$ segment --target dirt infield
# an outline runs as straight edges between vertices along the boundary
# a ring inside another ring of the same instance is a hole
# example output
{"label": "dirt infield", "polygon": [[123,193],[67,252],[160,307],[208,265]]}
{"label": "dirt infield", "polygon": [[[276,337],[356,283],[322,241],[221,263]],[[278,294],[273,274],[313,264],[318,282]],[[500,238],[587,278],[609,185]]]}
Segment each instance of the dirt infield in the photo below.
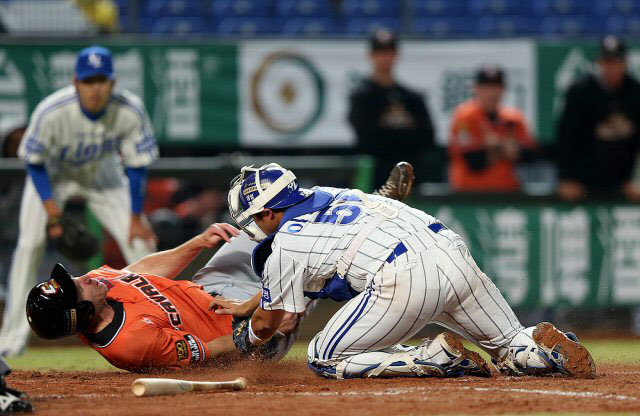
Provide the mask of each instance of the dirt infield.
{"label": "dirt infield", "polygon": [[530,377],[515,378],[498,376],[492,379],[465,377],[454,379],[366,379],[334,381],[321,379],[310,372],[302,362],[283,362],[266,365],[244,364],[222,369],[202,369],[169,373],[156,376],[196,380],[228,380],[243,375],[250,385],[242,392],[206,393],[189,393],[173,396],[135,398],[130,391],[131,382],[141,375],[127,373],[47,372],[18,371],[9,377],[9,384],[31,394],[38,415],[129,415],[202,414],[235,415],[239,414],[318,415],[379,415],[441,413],[464,413],[475,414],[561,411],[568,412],[595,412],[640,411],[640,366],[604,365],[599,368],[599,376],[593,380],[574,380],[557,377],[534,378]]}

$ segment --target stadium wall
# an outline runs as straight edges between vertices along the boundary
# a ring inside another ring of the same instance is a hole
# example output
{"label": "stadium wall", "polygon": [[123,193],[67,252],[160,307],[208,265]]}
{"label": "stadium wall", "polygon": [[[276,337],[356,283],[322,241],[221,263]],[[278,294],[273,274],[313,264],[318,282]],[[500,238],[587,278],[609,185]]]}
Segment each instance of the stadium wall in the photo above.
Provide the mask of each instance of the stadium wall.
{"label": "stadium wall", "polygon": [[[170,43],[159,41],[122,38],[104,43],[114,50],[118,84],[143,97],[161,144],[173,145],[243,148],[351,147],[355,140],[346,119],[349,91],[369,70],[365,41],[307,40],[247,40],[223,43],[207,42]],[[552,43],[528,39],[515,40],[403,42],[397,73],[400,81],[425,94],[437,129],[437,141],[445,145],[451,115],[456,105],[470,96],[474,70],[482,63],[499,63],[507,69],[509,84],[506,102],[523,109],[543,143],[553,141],[554,119],[562,105],[564,91],[574,79],[589,70],[596,51],[596,46],[585,42]],[[29,42],[7,40],[0,48],[0,112],[7,117],[26,117],[42,97],[69,83],[73,73],[76,51],[87,44],[77,42]],[[629,57],[631,71],[640,75],[640,49],[632,48]]]}

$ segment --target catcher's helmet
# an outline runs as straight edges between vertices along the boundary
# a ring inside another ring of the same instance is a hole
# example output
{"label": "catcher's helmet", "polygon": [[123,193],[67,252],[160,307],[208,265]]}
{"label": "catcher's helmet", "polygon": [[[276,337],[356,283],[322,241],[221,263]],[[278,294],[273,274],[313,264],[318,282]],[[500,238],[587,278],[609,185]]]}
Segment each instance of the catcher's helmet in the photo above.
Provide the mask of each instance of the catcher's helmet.
{"label": "catcher's helmet", "polygon": [[257,227],[251,226],[252,216],[267,208],[274,209],[283,209],[296,205],[312,195],[314,191],[300,187],[294,174],[275,163],[271,163],[258,168],[251,166],[243,167],[240,174],[232,180],[228,198],[228,204],[231,215],[241,228],[247,232],[251,238],[258,241],[267,236]]}
{"label": "catcher's helmet", "polygon": [[61,264],[56,264],[52,270],[50,279],[33,287],[28,296],[26,306],[27,319],[32,329],[39,337],[50,340],[69,336],[83,330],[86,325],[92,320],[95,314],[95,306],[89,301],[78,301],[78,292],[71,276]]}

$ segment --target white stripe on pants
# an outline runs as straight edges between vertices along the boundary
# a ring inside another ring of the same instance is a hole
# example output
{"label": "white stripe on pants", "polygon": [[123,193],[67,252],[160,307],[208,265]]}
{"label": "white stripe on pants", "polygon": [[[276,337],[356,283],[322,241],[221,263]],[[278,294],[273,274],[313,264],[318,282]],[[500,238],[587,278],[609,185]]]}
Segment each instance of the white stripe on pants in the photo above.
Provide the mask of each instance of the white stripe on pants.
{"label": "white stripe on pants", "polygon": [[[391,264],[386,264],[368,285],[366,290],[348,302],[336,313],[325,327],[311,342],[309,350],[309,360],[321,365],[332,366],[349,357],[367,359],[362,365],[374,365],[383,361],[390,353],[381,351],[409,339],[430,322],[439,323],[468,338],[496,358],[507,354],[509,342],[522,328],[517,318],[496,287],[477,267],[462,239],[449,230],[443,230],[438,235],[436,244],[418,253],[410,251],[400,256]],[[378,350],[381,354],[361,354]]]}

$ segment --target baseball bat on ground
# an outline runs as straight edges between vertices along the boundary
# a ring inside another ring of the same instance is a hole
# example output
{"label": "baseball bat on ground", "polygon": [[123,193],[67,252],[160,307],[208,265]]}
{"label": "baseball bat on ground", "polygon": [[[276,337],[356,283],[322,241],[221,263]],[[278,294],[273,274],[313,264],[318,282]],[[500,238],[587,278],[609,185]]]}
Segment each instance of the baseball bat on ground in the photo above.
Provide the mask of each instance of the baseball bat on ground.
{"label": "baseball bat on ground", "polygon": [[146,396],[169,395],[178,394],[193,391],[220,390],[242,390],[246,387],[247,383],[244,378],[240,377],[232,381],[214,382],[203,382],[161,378],[140,378],[135,380],[132,384],[132,391],[135,396],[140,397]]}

